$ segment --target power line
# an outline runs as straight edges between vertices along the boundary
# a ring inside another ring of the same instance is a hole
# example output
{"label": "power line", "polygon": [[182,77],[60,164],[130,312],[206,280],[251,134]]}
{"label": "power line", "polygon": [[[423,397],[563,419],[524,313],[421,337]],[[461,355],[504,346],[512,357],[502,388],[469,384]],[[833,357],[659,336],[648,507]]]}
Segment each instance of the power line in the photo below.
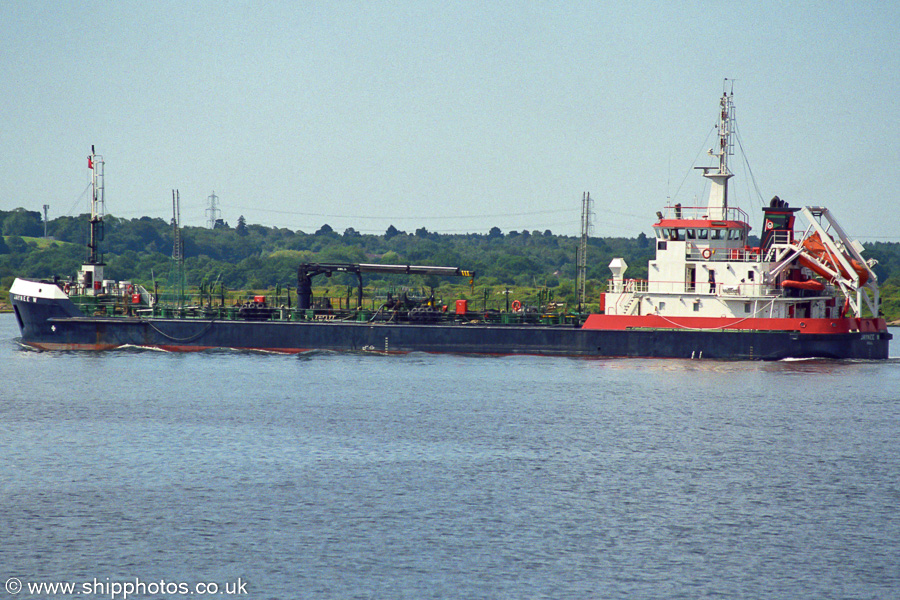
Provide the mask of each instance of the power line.
{"label": "power line", "polygon": [[469,219],[493,218],[527,216],[545,214],[575,213],[578,209],[552,209],[527,212],[468,215],[438,216],[433,215],[413,216],[365,215],[355,215],[320,213],[313,213],[253,207],[239,207],[236,209],[257,212],[263,212],[303,216],[331,218],[356,219],[405,221]]}
{"label": "power line", "polygon": [[[235,211],[258,212],[282,214],[297,216],[348,219],[409,221],[469,219],[515,217],[545,214],[558,214],[577,213],[579,209],[550,209],[537,211],[510,213],[441,216],[433,215],[408,216],[339,214],[325,213],[315,213],[244,206],[234,206]],[[118,213],[124,215],[130,215],[139,214],[136,210]],[[182,208],[197,208],[202,205],[189,205]],[[637,216],[626,213],[614,213],[631,216]]]}

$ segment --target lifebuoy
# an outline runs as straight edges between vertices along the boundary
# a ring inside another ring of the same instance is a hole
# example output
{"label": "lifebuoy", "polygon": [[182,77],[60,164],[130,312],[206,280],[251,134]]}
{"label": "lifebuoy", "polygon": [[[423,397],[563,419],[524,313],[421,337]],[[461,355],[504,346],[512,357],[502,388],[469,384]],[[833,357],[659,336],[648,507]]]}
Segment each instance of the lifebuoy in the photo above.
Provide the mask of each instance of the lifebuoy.
{"label": "lifebuoy", "polygon": [[514,300],[512,303],[511,307],[514,312],[519,312],[521,309],[521,302],[518,300]]}
{"label": "lifebuoy", "polygon": [[702,257],[705,259],[709,259],[715,252],[715,250],[708,248],[707,248],[702,251]]}

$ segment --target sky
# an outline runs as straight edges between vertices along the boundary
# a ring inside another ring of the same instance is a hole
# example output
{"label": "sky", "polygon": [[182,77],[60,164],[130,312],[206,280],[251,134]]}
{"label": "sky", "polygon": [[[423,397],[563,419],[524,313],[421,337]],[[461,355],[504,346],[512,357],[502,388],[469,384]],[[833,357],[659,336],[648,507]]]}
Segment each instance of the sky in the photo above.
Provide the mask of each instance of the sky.
{"label": "sky", "polygon": [[49,219],[88,212],[88,155],[93,144],[105,160],[106,212],[124,218],[147,216],[171,219],[172,189],[180,190],[182,225],[205,226],[209,196],[215,191],[223,219],[313,232],[327,222],[334,230],[382,234],[390,224],[409,233],[421,227],[442,233],[537,230],[578,236],[583,192],[593,197],[592,236],[650,235],[656,212],[668,203],[706,204],[705,180],[691,167],[714,164],[707,155],[723,89],[733,89],[738,128],[731,203],[745,210],[755,233],[759,233],[762,203],[777,195],[794,205],[827,206],[850,235],[864,241],[899,241],[900,139],[900,4],[884,2],[619,2],[433,2],[428,0],[369,2],[146,1],[52,2],[10,0],[0,3],[0,144],[6,159],[0,169],[0,210],[49,208]]}

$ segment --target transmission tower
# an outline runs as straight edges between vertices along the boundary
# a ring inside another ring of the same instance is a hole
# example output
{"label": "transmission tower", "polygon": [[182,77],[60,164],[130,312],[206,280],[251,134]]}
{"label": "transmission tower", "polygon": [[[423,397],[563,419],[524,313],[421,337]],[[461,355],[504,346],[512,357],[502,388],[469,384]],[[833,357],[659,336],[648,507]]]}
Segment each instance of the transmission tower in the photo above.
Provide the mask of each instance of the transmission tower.
{"label": "transmission tower", "polygon": [[584,192],[582,202],[581,231],[581,238],[578,250],[577,263],[577,302],[579,313],[582,309],[586,300],[586,277],[587,255],[587,241],[592,229],[591,217],[592,215],[592,200],[588,192]]}
{"label": "transmission tower", "polygon": [[211,229],[215,228],[217,222],[221,221],[221,210],[219,210],[217,206],[218,202],[218,197],[213,190],[213,192],[208,198],[208,207],[205,212],[207,216],[207,226]]}

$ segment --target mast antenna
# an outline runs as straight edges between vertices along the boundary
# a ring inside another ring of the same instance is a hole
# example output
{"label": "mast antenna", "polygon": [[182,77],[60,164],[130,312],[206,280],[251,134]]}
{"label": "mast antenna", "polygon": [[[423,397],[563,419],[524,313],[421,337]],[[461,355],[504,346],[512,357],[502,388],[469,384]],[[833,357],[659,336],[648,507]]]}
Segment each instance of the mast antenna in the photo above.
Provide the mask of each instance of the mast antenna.
{"label": "mast antenna", "polygon": [[[727,92],[732,96],[734,92],[734,82],[739,80],[731,78],[731,79],[725,77],[723,83],[723,93]],[[730,85],[730,89],[725,89],[729,87]]]}
{"label": "mast antenna", "polygon": [[581,225],[581,240],[578,248],[577,265],[577,302],[580,313],[586,300],[586,267],[587,243],[588,237],[592,229],[591,219],[593,202],[588,191],[583,193]]}

